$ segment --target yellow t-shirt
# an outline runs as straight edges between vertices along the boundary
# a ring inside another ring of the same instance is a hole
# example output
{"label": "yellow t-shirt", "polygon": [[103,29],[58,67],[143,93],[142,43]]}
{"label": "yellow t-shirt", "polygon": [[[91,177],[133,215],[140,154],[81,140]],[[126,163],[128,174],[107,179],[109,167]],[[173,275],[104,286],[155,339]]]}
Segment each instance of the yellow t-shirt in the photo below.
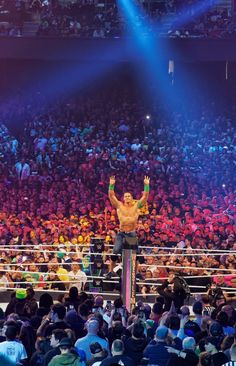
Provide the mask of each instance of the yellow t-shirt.
{"label": "yellow t-shirt", "polygon": [[62,282],[65,281],[69,281],[68,271],[67,270],[63,268],[59,268],[57,271],[57,274],[59,278]]}

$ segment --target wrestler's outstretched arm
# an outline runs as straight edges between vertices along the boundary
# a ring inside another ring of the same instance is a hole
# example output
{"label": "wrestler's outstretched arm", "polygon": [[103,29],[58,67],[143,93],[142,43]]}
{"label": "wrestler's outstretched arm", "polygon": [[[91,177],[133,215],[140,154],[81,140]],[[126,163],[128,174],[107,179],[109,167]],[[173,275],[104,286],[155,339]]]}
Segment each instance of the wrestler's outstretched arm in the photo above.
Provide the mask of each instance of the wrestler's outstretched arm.
{"label": "wrestler's outstretched arm", "polygon": [[141,198],[138,202],[138,207],[140,208],[144,206],[147,202],[149,194],[150,188],[150,178],[147,176],[145,176],[144,179],[144,189],[143,194]]}
{"label": "wrestler's outstretched arm", "polygon": [[115,182],[115,176],[111,176],[110,178],[109,187],[108,195],[111,203],[115,208],[119,208],[119,206],[121,203],[117,198],[114,192]]}

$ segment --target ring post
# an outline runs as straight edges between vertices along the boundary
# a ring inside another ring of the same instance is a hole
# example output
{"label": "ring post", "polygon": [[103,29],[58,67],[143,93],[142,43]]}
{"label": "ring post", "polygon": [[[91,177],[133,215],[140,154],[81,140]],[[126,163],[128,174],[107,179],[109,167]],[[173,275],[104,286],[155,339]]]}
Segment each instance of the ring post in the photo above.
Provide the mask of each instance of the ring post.
{"label": "ring post", "polygon": [[123,265],[122,276],[122,294],[123,302],[126,308],[130,313],[135,306],[136,302],[136,278],[137,264],[136,260],[137,248],[137,238],[131,238],[136,239],[135,243],[131,243],[130,238],[127,238],[124,243],[122,253],[122,261]]}

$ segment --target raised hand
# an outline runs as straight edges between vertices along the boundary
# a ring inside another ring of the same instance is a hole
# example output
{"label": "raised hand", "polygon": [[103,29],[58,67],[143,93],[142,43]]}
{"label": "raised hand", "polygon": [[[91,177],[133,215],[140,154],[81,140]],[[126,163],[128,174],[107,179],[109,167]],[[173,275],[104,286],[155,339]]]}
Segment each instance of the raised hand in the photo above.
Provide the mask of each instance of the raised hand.
{"label": "raised hand", "polygon": [[144,179],[144,185],[149,185],[150,183],[150,178],[147,176],[145,176]]}
{"label": "raised hand", "polygon": [[115,185],[115,176],[111,176],[110,179],[110,183],[111,185]]}
{"label": "raised hand", "polygon": [[173,302],[172,300],[170,309],[168,313],[171,314],[177,314],[176,309],[174,304],[174,300]]}
{"label": "raised hand", "polygon": [[184,328],[185,324],[189,321],[189,316],[187,315],[183,316],[180,318],[180,328]]}

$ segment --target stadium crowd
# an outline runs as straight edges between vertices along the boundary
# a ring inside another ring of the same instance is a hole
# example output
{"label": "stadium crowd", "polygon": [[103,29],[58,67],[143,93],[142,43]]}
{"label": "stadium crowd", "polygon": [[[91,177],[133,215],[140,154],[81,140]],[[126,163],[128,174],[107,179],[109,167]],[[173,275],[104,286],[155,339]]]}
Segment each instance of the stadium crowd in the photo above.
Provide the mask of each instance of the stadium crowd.
{"label": "stadium crowd", "polygon": [[[236,310],[231,306],[226,304],[216,305],[211,295],[203,295],[199,300],[194,302],[191,315],[189,306],[184,305],[176,310],[173,301],[168,311],[164,308],[163,296],[158,296],[152,307],[140,300],[130,314],[123,305],[121,298],[117,298],[113,303],[109,302],[105,303],[101,295],[93,296],[83,292],[79,293],[77,287],[72,287],[69,293],[54,303],[49,293],[42,294],[37,305],[32,286],[25,289],[17,289],[12,295],[5,312],[1,312],[0,360],[2,365],[6,366],[21,365],[44,366],[86,366],[102,366],[113,365],[136,366],[146,365],[153,366],[189,365],[202,366],[208,365],[215,366],[231,366],[235,364],[236,358],[236,343],[235,332]],[[173,279],[169,279],[168,287]]]}
{"label": "stadium crowd", "polygon": [[[74,366],[139,365],[192,365],[230,366],[236,362],[235,335],[236,312],[230,304],[231,298],[224,291],[225,287],[235,287],[235,145],[234,110],[220,113],[218,106],[206,101],[206,105],[195,100],[196,108],[185,100],[181,107],[170,109],[170,99],[165,108],[159,107],[160,102],[148,107],[126,78],[125,83],[117,77],[122,86],[121,91],[112,80],[110,89],[103,84],[97,93],[87,92],[49,102],[43,92],[32,93],[27,102],[23,101],[24,93],[4,99],[0,105],[0,261],[0,287],[13,289],[10,302],[1,314],[0,329],[0,365],[49,366],[70,365]],[[148,204],[141,212],[137,228],[140,249],[137,278],[137,288],[144,296],[129,315],[120,298],[105,304],[102,295],[91,296],[94,275],[105,280],[102,285],[119,293],[119,284],[106,283],[107,274],[111,274],[112,245],[119,227],[117,216],[108,199],[108,185],[111,174],[116,176],[115,192],[120,199],[125,191],[130,191],[136,200],[140,198],[143,188],[143,178],[146,174],[152,179]],[[192,308],[184,304],[188,294],[183,277],[192,285],[203,285]],[[58,300],[55,304],[48,290],[61,290]],[[35,297],[35,289],[43,291],[38,304]],[[156,299],[151,308],[147,303],[149,294]],[[18,124],[20,133],[9,127]]]}
{"label": "stadium crowd", "polygon": [[[141,197],[144,174],[151,176],[151,188],[148,205],[141,213],[137,229],[141,251],[139,258],[138,277],[140,284],[138,288],[143,294],[157,293],[156,280],[167,278],[172,271],[192,278],[188,280],[190,285],[203,285],[202,292],[211,279],[225,288],[235,286],[235,176],[235,134],[231,118],[205,110],[195,117],[186,114],[186,110],[166,114],[160,110],[147,115],[144,107],[127,91],[122,94],[113,90],[106,90],[100,96],[89,94],[55,102],[43,109],[43,95],[37,95],[37,103],[24,105],[19,100],[3,104],[1,108],[2,122],[18,118],[24,122],[24,132],[17,137],[12,136],[4,124],[1,125],[0,144],[0,204],[1,286],[6,287],[26,287],[29,282],[41,288],[51,288],[64,290],[76,282],[79,290],[91,287],[91,275],[103,276],[113,269],[111,263],[112,244],[119,228],[117,216],[108,199],[108,184],[110,175],[116,175],[116,193],[121,200],[125,190],[130,191],[137,200]],[[100,237],[104,241],[97,258],[92,254],[94,239]]]}
{"label": "stadium crowd", "polygon": [[[23,34],[24,22],[31,21],[38,25],[36,32],[37,36],[94,38],[98,39],[120,37],[129,34],[129,26],[117,6],[117,2],[112,0],[101,2],[97,0],[80,0],[76,1],[50,0],[46,1],[42,0],[36,0],[8,1],[2,0],[0,8],[0,35],[20,36]],[[199,5],[197,1],[184,2],[177,0],[164,1],[140,2],[140,9],[142,9],[136,17],[135,23],[135,27],[146,34],[152,34],[154,29],[157,36],[172,37],[227,38],[235,36],[235,22],[232,14],[232,10],[220,6],[214,7],[209,6],[199,11]]]}

